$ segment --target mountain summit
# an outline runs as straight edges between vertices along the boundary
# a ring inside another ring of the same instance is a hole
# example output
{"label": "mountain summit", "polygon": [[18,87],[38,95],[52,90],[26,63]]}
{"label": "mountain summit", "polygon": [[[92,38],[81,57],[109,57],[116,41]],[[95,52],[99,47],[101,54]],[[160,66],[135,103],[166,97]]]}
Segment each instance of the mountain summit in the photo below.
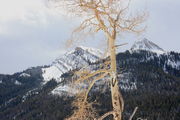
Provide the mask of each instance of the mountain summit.
{"label": "mountain summit", "polygon": [[157,45],[154,43],[145,38],[143,39],[138,41],[134,41],[136,42],[132,45],[131,50],[131,51],[135,51],[142,50],[154,52],[158,54],[162,54],[166,52],[165,51]]}
{"label": "mountain summit", "polygon": [[45,83],[51,80],[51,79],[55,79],[58,82],[62,81],[61,80],[61,75],[64,73],[68,72],[68,71],[83,67],[83,66],[87,66],[91,63],[93,63],[100,59],[100,58],[103,54],[100,50],[92,48],[80,46],[78,47],[77,47],[73,50],[56,59],[49,67],[45,68],[42,69],[43,74],[42,75],[44,79]]}

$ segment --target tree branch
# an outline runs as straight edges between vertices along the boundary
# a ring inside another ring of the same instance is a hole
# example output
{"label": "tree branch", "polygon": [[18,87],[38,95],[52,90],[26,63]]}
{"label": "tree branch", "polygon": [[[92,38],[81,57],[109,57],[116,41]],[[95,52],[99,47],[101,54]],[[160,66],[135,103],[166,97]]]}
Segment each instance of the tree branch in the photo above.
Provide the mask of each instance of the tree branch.
{"label": "tree branch", "polygon": [[94,120],[102,120],[108,116],[111,115],[113,115],[114,111],[111,111],[104,114],[104,115],[97,119]]}
{"label": "tree branch", "polygon": [[135,108],[132,114],[129,119],[129,120],[133,120],[132,119],[134,116],[138,108],[139,107],[135,107]]}
{"label": "tree branch", "polygon": [[84,77],[80,77],[80,79],[77,79],[75,83],[79,83],[83,81],[84,80],[88,79],[96,75],[101,73],[105,73],[109,72],[109,71],[105,69],[101,69],[101,70],[96,71],[87,75]]}
{"label": "tree branch", "polygon": [[88,95],[90,91],[95,83],[97,81],[103,78],[109,74],[107,71],[106,73],[105,73],[102,75],[101,75],[94,79],[93,80],[89,87],[88,88],[88,89],[85,96],[84,102],[88,101],[87,100]]}

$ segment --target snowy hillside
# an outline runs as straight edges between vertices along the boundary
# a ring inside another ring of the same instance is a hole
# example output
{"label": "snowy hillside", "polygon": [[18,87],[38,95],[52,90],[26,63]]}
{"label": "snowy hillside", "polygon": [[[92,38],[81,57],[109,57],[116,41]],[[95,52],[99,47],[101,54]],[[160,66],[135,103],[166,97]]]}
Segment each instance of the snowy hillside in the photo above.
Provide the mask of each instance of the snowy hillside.
{"label": "snowy hillside", "polygon": [[144,50],[154,52],[158,54],[162,54],[166,52],[165,51],[157,45],[154,43],[145,38],[144,39],[137,41],[132,45],[131,50],[132,51]]}
{"label": "snowy hillside", "polygon": [[60,57],[53,62],[50,66],[51,67],[46,68],[42,68],[43,74],[42,74],[45,83],[50,80],[53,79],[54,79],[58,82],[62,81],[61,80],[61,76],[62,74],[74,69],[89,65],[89,63],[93,63],[97,61],[99,58],[103,56],[102,52],[100,50],[86,47],[79,46],[81,47],[76,47],[75,50],[72,51],[65,54],[61,57]]}

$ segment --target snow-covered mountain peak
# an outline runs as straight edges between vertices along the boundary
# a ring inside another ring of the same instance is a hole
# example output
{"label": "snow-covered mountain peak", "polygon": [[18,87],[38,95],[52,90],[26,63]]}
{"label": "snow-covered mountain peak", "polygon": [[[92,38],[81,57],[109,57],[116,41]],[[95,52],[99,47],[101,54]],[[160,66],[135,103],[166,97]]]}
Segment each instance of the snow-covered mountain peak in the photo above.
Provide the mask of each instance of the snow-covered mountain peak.
{"label": "snow-covered mountain peak", "polygon": [[75,54],[79,54],[77,55],[82,54],[88,53],[98,57],[102,57],[103,54],[101,53],[103,52],[98,49],[88,47],[80,46],[79,46],[77,47],[73,50],[69,52],[68,52],[64,55]]}
{"label": "snow-covered mountain peak", "polygon": [[144,50],[154,52],[158,54],[162,54],[166,52],[165,51],[157,45],[154,43],[145,38],[144,39],[136,41],[135,42],[132,46],[131,48],[131,52],[132,51]]}
{"label": "snow-covered mountain peak", "polygon": [[97,49],[91,48],[81,46],[76,48],[70,52],[68,52],[55,60],[49,67],[45,68],[42,69],[43,73],[42,75],[44,79],[45,82],[50,81],[48,80],[54,79],[59,82],[61,81],[61,76],[62,74],[74,69],[80,68],[84,66],[88,66],[91,63],[93,63],[99,60],[102,55],[103,55],[101,51]]}

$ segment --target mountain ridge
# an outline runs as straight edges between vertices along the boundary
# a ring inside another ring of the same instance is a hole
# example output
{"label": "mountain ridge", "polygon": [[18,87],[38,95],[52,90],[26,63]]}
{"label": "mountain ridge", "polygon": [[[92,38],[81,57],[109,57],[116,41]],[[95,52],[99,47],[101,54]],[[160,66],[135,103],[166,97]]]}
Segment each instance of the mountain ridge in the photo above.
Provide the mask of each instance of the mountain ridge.
{"label": "mountain ridge", "polygon": [[[71,70],[79,68],[83,66],[87,66],[90,64],[88,63],[93,63],[103,58],[103,52],[102,52],[99,50],[98,49],[81,46],[78,46],[73,50],[64,54],[64,55],[56,59],[50,66],[51,67],[43,68],[42,69],[43,73],[42,75],[44,79],[45,83],[50,80],[53,79],[54,79],[59,82],[61,82],[61,80],[60,78],[62,74]],[[138,52],[144,50],[150,52],[156,53],[158,55],[164,54],[168,54],[169,53],[164,51],[164,50],[154,43],[145,38],[139,41],[135,41],[130,50],[129,51],[133,53],[134,52]],[[176,65],[176,63],[171,61],[169,61],[169,65],[170,63],[174,64],[175,67]],[[177,66],[179,66],[179,63],[177,63]],[[151,59],[150,57],[149,59]]]}
{"label": "mountain ridge", "polygon": [[[172,117],[175,120],[179,120],[180,106],[179,102],[180,98],[180,86],[180,64],[179,66],[180,58],[180,53],[172,52],[168,52],[165,54],[158,54],[155,52],[144,50],[133,51],[128,50],[122,53],[117,53],[117,72],[119,84],[119,88],[120,88],[126,103],[125,108],[123,119],[127,119],[134,107],[138,106],[139,110],[135,116],[135,120],[136,119],[143,116],[143,119],[157,120],[171,120]],[[32,119],[45,120],[52,120],[64,119],[68,116],[72,114],[73,105],[71,107],[72,100],[74,99],[74,95],[68,93],[72,92],[76,92],[69,85],[73,75],[73,68],[77,68],[78,64],[80,68],[86,66],[93,70],[97,69],[100,64],[108,59],[108,57],[100,61],[94,62],[100,58],[95,55],[95,56],[86,49],[77,48],[73,51],[66,54],[63,63],[67,62],[69,60],[80,60],[79,63],[72,64],[72,69],[66,69],[66,71],[58,73],[59,77],[57,80],[53,77],[45,82],[43,77],[44,69],[51,67],[51,65],[49,66],[34,67],[12,75],[0,75],[0,97],[0,118],[3,120],[10,120],[15,119],[20,120]],[[95,85],[90,94],[90,100],[96,98],[100,103],[97,107],[99,116],[100,115],[110,110],[111,106],[109,103],[111,103],[109,93],[108,84],[101,84]],[[51,64],[59,64],[60,57]],[[17,84],[17,81],[22,84]]]}
{"label": "mountain ridge", "polygon": [[46,82],[52,79],[56,79],[58,83],[59,82],[62,80],[60,78],[62,74],[69,71],[70,70],[76,69],[85,66],[90,64],[88,63],[92,63],[97,61],[103,55],[101,51],[97,49],[85,47],[79,46],[80,47],[76,47],[75,50],[73,50],[64,54],[64,55],[58,58],[52,63],[50,67],[42,69],[43,73],[42,75],[44,79],[45,83]]}

